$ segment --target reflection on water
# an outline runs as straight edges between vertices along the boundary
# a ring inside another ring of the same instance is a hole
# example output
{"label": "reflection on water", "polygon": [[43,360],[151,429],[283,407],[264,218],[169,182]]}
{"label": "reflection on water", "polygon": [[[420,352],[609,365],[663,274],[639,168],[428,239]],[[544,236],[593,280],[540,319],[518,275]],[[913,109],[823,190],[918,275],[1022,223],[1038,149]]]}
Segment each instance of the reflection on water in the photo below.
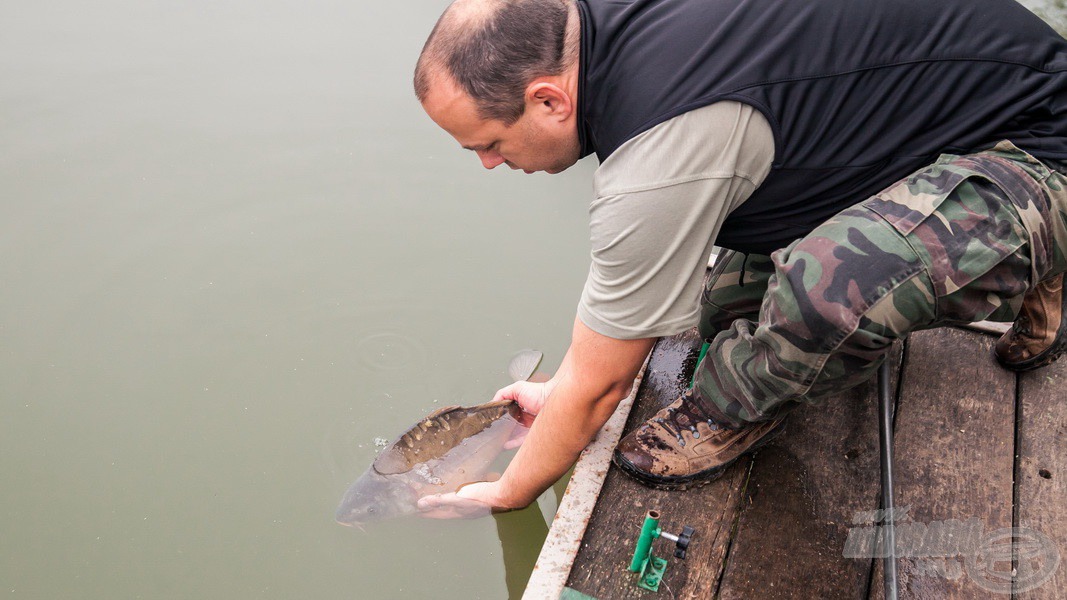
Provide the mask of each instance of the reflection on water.
{"label": "reflection on water", "polygon": [[493,515],[502,549],[504,562],[507,567],[505,579],[509,598],[520,598],[535,564],[540,550],[540,544],[529,543],[531,539],[544,540],[548,532],[548,527],[539,511],[532,507],[525,510]]}

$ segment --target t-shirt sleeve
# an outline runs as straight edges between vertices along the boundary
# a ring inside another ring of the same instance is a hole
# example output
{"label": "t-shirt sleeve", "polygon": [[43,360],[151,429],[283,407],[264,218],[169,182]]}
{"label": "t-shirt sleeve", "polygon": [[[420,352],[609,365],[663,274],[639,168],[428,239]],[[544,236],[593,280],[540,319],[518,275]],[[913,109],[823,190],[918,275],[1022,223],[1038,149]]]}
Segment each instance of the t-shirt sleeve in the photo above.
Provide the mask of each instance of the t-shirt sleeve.
{"label": "t-shirt sleeve", "polygon": [[594,179],[595,198],[590,205],[591,265],[578,308],[578,316],[586,326],[604,335],[621,340],[674,335],[696,325],[703,276],[717,233],[727,215],[747,199],[769,173],[774,151],[773,135],[765,117],[751,106],[735,102],[720,102],[677,116],[631,139],[614,152],[599,168]]}

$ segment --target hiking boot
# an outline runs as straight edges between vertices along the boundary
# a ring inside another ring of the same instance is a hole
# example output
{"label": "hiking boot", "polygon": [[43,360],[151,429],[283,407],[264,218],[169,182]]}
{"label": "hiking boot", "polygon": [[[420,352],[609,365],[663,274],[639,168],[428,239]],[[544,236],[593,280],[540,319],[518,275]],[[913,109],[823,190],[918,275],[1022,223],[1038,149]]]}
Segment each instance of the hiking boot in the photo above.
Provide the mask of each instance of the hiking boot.
{"label": "hiking boot", "polygon": [[617,446],[613,460],[624,472],[644,484],[657,489],[680,490],[701,486],[720,477],[728,466],[745,454],[754,451],[781,433],[784,416],[773,420],[732,427],[716,421],[694,398],[691,389],[668,407],[660,411],[651,419],[626,436]]}
{"label": "hiking boot", "polygon": [[1040,283],[1024,296],[1022,307],[1011,329],[1004,334],[995,345],[994,354],[998,362],[1007,369],[1017,371],[1027,371],[1047,365],[1056,360],[1067,346],[1067,321],[1064,317],[1067,305],[1063,291],[1063,274]]}

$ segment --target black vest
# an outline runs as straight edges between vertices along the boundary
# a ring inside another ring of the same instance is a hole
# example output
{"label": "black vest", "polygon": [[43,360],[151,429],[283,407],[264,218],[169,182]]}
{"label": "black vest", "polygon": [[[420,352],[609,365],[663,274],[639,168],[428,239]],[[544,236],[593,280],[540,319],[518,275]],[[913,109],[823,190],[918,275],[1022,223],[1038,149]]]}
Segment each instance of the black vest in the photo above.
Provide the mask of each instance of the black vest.
{"label": "black vest", "polygon": [[771,172],[752,197],[727,218],[715,243],[726,248],[767,254],[804,235],[838,211],[863,200],[947,152],[962,153],[987,148],[1005,138],[1039,158],[1067,160],[1067,42],[1042,21],[1013,0],[578,0],[582,36],[579,93],[579,133],[584,155],[595,151],[602,162],[628,139],[675,116],[720,100],[738,100],[761,111],[775,133],[775,158]]}

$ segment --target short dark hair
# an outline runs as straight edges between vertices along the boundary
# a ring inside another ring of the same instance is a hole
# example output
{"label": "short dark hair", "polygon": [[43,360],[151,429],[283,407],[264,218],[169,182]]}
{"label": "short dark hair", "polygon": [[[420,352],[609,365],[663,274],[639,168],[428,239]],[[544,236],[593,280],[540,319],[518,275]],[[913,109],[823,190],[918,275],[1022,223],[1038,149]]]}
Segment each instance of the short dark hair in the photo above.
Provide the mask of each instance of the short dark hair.
{"label": "short dark hair", "polygon": [[453,10],[459,3],[455,3],[442,15],[426,42],[415,71],[415,93],[424,102],[433,79],[432,69],[444,68],[456,84],[472,98],[482,118],[500,120],[509,125],[521,118],[525,108],[524,92],[529,82],[538,77],[561,74],[568,65],[567,46],[567,24],[571,0],[492,0],[491,6],[475,17],[454,14],[464,11]]}

